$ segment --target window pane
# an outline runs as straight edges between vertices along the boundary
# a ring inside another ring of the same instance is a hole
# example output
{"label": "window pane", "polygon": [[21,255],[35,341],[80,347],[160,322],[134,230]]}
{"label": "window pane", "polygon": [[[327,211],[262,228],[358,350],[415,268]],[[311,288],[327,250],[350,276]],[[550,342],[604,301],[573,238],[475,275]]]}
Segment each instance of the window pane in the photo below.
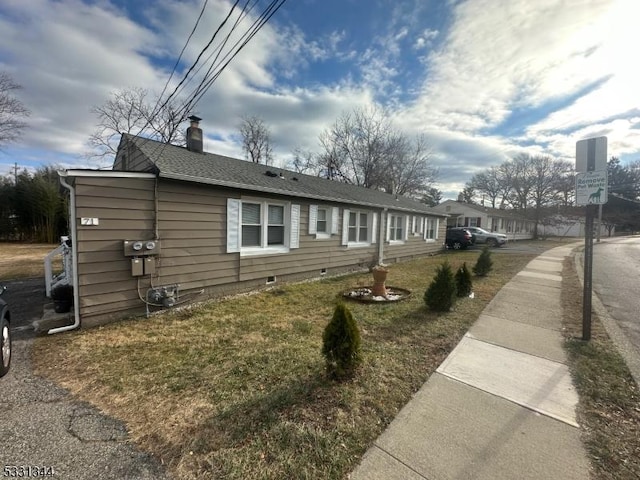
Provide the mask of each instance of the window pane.
{"label": "window pane", "polygon": [[358,241],[361,242],[367,242],[368,238],[368,230],[365,222],[364,226],[361,226],[359,230],[359,237]]}
{"label": "window pane", "polygon": [[357,240],[357,228],[355,227],[349,227],[349,231],[348,240],[350,242],[356,242]]}
{"label": "window pane", "polygon": [[269,226],[267,234],[268,237],[267,242],[268,245],[284,245],[284,226]]}
{"label": "window pane", "polygon": [[316,231],[319,233],[326,233],[327,231],[327,210],[325,209],[319,209],[317,210],[317,214]]}
{"label": "window pane", "polygon": [[365,213],[360,213],[360,225],[358,226],[362,227],[367,225],[367,219],[368,215]]}
{"label": "window pane", "polygon": [[242,203],[242,224],[260,224],[260,204]]}
{"label": "window pane", "polygon": [[268,221],[269,225],[284,225],[284,206],[268,205]]}
{"label": "window pane", "polygon": [[350,212],[349,221],[349,227],[355,227],[357,224],[357,214],[354,212]]}
{"label": "window pane", "polygon": [[242,246],[245,247],[256,246],[260,246],[261,229],[260,225],[254,226],[242,225]]}

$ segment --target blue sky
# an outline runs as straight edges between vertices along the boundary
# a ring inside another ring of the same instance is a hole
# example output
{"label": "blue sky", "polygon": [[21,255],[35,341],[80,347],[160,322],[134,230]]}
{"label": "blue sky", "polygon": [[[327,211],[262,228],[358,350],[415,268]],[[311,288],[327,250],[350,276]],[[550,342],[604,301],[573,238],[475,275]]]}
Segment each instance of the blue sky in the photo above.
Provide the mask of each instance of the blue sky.
{"label": "blue sky", "polygon": [[[440,169],[438,187],[453,199],[473,174],[523,152],[574,161],[576,141],[593,136],[607,135],[610,153],[628,161],[640,159],[640,68],[635,50],[640,3],[636,0],[289,0],[229,66],[196,107],[206,137],[205,150],[242,158],[237,130],[243,115],[259,115],[270,128],[275,157],[284,163],[295,147],[319,151],[318,136],[344,112],[374,105],[385,107],[395,127],[410,136],[424,134],[430,143],[432,163]],[[28,129],[20,142],[0,152],[0,174],[11,173],[14,163],[27,168],[53,163],[66,167],[106,167],[111,160],[87,160],[87,140],[97,124],[90,107],[103,104],[114,90],[136,86],[160,93],[202,6],[204,0],[1,0],[0,5],[0,70],[8,72],[24,87],[17,95],[32,112]],[[177,78],[181,77],[231,7],[228,1],[209,0],[202,20],[185,53]],[[267,1],[258,0],[256,9],[263,9]]]}

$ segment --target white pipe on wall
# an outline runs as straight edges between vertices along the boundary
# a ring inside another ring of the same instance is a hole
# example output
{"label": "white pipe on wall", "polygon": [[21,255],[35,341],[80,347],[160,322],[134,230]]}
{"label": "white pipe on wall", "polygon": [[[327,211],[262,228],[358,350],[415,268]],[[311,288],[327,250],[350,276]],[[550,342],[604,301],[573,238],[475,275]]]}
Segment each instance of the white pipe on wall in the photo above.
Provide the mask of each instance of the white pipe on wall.
{"label": "white pipe on wall", "polygon": [[73,304],[74,316],[74,323],[71,325],[55,328],[48,330],[48,334],[52,334],[59,333],[75,329],[80,326],[79,299],[78,275],[77,262],[78,257],[77,236],[76,206],[75,189],[66,180],[67,172],[58,171],[61,185],[70,191],[70,234],[72,242],[72,280],[74,300]]}

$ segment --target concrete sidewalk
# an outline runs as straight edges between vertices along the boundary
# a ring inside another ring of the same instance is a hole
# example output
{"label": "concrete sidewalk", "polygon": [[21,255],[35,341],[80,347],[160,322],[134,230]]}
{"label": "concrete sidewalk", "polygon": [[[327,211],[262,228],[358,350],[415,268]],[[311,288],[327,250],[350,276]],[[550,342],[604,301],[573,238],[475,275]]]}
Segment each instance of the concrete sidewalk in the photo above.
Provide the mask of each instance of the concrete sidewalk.
{"label": "concrete sidewalk", "polygon": [[590,466],[580,436],[575,410],[578,400],[566,363],[561,334],[561,273],[564,258],[571,255],[572,246],[551,249],[534,259],[497,294],[458,345],[370,448],[350,478],[359,480],[524,479],[589,479]]}

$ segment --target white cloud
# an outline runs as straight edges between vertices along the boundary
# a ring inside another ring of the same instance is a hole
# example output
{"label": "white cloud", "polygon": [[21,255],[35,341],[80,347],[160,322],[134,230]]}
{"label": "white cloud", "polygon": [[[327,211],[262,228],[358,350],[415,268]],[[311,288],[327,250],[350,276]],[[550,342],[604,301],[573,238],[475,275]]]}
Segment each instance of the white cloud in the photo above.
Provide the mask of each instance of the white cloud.
{"label": "white cloud", "polygon": [[[473,0],[449,2],[453,15],[447,24],[425,28],[425,2],[416,0],[415,5],[403,2],[395,3],[383,25],[363,50],[357,50],[351,31],[331,26],[320,36],[312,38],[298,26],[268,23],[226,69],[196,107],[207,137],[206,149],[238,157],[237,128],[242,115],[260,115],[270,127],[276,155],[286,160],[294,146],[317,150],[318,135],[342,113],[382,99],[394,107],[394,122],[408,133],[426,133],[432,141],[434,161],[440,164],[443,191],[458,191],[472,174],[522,151],[553,154],[565,158],[572,158],[576,140],[592,134],[607,134],[610,154],[634,153],[640,150],[639,113],[632,110],[640,105],[639,68],[634,58],[632,34],[640,9],[634,0],[593,0],[580,3],[551,0]],[[30,132],[23,141],[28,148],[74,156],[84,153],[84,143],[96,124],[89,108],[102,104],[113,90],[137,85],[159,93],[203,3],[198,0],[158,0],[152,9],[138,10],[150,16],[137,23],[106,0],[86,4],[79,0],[3,0],[0,10],[0,69],[9,71],[24,88],[19,96],[32,111]],[[226,0],[210,0],[205,14],[173,82],[172,89],[232,6]],[[302,74],[333,61],[352,68],[348,76],[323,85],[312,81],[296,86]],[[538,115],[510,138],[500,137],[498,128],[515,112],[532,110]],[[426,68],[423,80],[405,88],[404,56],[410,51]],[[402,95],[415,94],[411,105],[401,103]],[[545,113],[550,104],[558,111]]]}
{"label": "white cloud", "polygon": [[413,45],[413,50],[422,50],[432,45],[432,41],[439,35],[439,31],[434,29],[425,29],[420,36],[417,37]]}

